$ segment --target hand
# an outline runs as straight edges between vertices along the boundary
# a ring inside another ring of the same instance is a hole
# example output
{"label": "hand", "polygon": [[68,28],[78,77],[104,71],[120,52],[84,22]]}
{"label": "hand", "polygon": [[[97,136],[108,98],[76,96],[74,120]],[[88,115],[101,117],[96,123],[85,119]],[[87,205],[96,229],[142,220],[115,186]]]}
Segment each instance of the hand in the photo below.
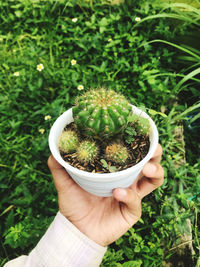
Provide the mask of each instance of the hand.
{"label": "hand", "polygon": [[141,218],[141,199],[163,184],[164,174],[163,169],[159,163],[161,159],[162,149],[159,144],[153,157],[144,167],[137,182],[128,188],[124,189],[120,188],[113,190],[113,197],[99,197],[91,194],[85,191],[74,182],[63,167],[51,156],[48,158],[48,165],[53,176],[54,181],[58,194],[58,201],[60,212],[84,234],[97,243],[102,246],[106,246],[118,239],[121,236]]}

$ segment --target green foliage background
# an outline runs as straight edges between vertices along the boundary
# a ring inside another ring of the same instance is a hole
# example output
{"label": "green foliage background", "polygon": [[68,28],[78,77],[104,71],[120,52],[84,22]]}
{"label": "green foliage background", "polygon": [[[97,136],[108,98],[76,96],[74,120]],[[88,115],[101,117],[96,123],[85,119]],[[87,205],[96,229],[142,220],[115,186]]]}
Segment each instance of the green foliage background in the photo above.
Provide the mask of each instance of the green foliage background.
{"label": "green foliage background", "polygon": [[[188,232],[186,218],[190,219],[192,225],[193,245],[195,252],[193,266],[200,264],[200,233],[198,221],[200,198],[199,148],[197,131],[188,129],[188,112],[199,110],[199,60],[200,56],[198,39],[193,37],[199,34],[200,13],[197,8],[192,9],[187,6],[163,6],[145,1],[127,1],[119,6],[93,1],[86,3],[74,0],[40,1],[5,0],[0,2],[0,130],[0,189],[1,199],[0,203],[1,235],[0,264],[2,265],[10,259],[29,252],[37,244],[58,210],[56,192],[46,163],[49,155],[48,136],[51,125],[60,114],[73,105],[75,97],[82,93],[76,88],[83,84],[84,90],[99,86],[106,86],[122,93],[134,104],[147,108],[158,126],[164,154],[162,164],[165,169],[165,182],[163,186],[144,199],[142,219],[122,237],[110,246],[102,262],[102,266],[161,266],[173,257],[175,247],[183,234]],[[182,144],[174,137],[174,129],[185,123],[186,163],[179,164],[184,155]],[[44,68],[40,73],[37,69],[37,64],[43,64]],[[74,65],[70,64],[72,59],[78,62]],[[47,115],[52,117],[48,120],[44,120]],[[77,22],[73,22],[72,18],[77,18]],[[138,16],[142,21],[135,21]],[[19,76],[13,75],[19,71]]]}

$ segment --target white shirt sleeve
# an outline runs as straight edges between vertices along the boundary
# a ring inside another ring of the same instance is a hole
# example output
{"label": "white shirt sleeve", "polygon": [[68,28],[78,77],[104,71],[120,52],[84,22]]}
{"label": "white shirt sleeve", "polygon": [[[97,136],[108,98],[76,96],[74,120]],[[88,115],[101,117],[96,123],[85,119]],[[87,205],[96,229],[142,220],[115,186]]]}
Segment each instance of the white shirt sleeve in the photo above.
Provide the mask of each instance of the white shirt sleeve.
{"label": "white shirt sleeve", "polygon": [[9,262],[4,265],[4,267],[94,267],[99,266],[102,260],[107,248],[99,245],[90,239],[82,233],[70,222],[59,212],[58,212],[56,216],[46,232],[37,245],[31,252],[28,256],[22,256]]}

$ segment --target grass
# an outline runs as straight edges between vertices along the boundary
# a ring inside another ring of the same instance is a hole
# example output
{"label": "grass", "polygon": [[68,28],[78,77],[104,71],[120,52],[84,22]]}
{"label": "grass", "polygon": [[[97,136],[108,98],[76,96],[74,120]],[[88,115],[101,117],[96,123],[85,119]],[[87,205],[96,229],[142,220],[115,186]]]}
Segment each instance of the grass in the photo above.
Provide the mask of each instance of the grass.
{"label": "grass", "polygon": [[[198,112],[199,104],[199,51],[195,44],[182,41],[188,32],[196,34],[198,23],[197,14],[198,6],[190,9],[194,17],[189,17],[189,13],[180,9],[180,4],[174,4],[163,10],[163,6],[153,5],[145,1],[133,1],[134,4],[125,3],[120,6],[112,6],[95,1],[87,3],[75,1],[18,1],[7,0],[0,2],[0,22],[2,26],[0,30],[0,125],[1,129],[0,136],[0,191],[1,195],[0,208],[1,226],[0,224],[1,237],[0,262],[2,266],[8,260],[29,252],[36,244],[49,225],[57,211],[57,197],[46,162],[49,156],[48,135],[52,123],[63,111],[72,106],[76,96],[83,92],[77,89],[82,84],[85,90],[102,85],[123,93],[131,102],[149,110],[159,129],[160,139],[164,152],[162,164],[165,170],[165,184],[145,199],[143,205],[143,215],[140,221],[122,237],[109,247],[101,266],[162,266],[164,262],[171,261],[176,253],[175,248],[181,244],[181,236],[188,232],[187,219],[191,221],[194,253],[192,266],[199,266],[200,256],[199,237],[200,178],[199,167],[200,162],[197,130],[191,130],[187,125],[191,112]],[[180,125],[184,125],[186,153],[183,146],[174,136],[175,129]],[[44,68],[41,72],[36,69],[39,64],[43,64]],[[192,119],[194,123],[198,121],[198,113]],[[185,154],[185,164],[179,165]],[[71,64],[72,59],[76,59],[76,65]],[[135,21],[136,17],[140,17],[141,21]],[[71,20],[77,18],[76,23]]]}

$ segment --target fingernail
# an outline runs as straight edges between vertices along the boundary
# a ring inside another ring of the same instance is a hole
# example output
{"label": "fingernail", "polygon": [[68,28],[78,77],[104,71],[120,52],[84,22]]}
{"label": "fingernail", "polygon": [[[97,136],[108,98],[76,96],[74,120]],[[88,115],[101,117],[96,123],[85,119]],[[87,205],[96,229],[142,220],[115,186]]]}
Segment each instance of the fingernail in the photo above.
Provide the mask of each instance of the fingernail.
{"label": "fingernail", "polygon": [[127,193],[127,191],[125,189],[121,188],[120,187],[119,192],[120,196],[122,197],[126,197]]}
{"label": "fingernail", "polygon": [[154,174],[157,170],[157,169],[156,165],[155,165],[151,163],[146,164],[148,165],[148,169],[150,169],[147,171],[152,173],[150,174]]}

